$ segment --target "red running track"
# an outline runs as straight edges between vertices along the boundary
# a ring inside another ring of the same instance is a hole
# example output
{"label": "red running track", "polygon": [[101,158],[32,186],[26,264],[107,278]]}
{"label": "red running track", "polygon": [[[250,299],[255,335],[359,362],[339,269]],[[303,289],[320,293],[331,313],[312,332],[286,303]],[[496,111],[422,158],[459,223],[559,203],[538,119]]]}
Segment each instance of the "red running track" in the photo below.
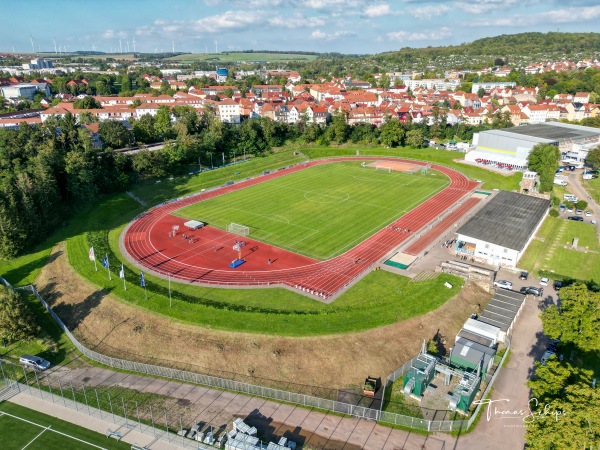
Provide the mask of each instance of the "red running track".
{"label": "red running track", "polygon": [[[125,252],[133,261],[151,271],[183,280],[202,284],[236,286],[281,285],[291,287],[323,299],[330,298],[417,232],[422,229],[479,185],[453,169],[432,164],[431,168],[447,175],[450,180],[449,186],[340,256],[324,261],[317,261],[244,238],[248,244],[243,248],[246,254],[258,244],[263,256],[279,250],[277,264],[268,264],[267,258],[255,258],[254,264],[247,263],[234,270],[226,266],[222,257],[215,257],[216,253],[227,250],[227,263],[234,255],[229,247],[238,236],[208,228],[190,234],[198,233],[202,247],[197,247],[193,252],[189,250],[195,246],[177,238],[168,238],[166,232],[170,227],[173,217],[170,213],[186,206],[321,164],[349,160],[381,160],[400,161],[413,164],[428,164],[394,158],[350,157],[313,161],[273,172],[269,174],[205,192],[156,207],[130,223],[122,235]],[[219,249],[205,242],[205,233],[216,233]],[[466,211],[466,202],[452,213],[453,217],[461,211]],[[442,234],[441,224],[436,224],[435,229]]]}

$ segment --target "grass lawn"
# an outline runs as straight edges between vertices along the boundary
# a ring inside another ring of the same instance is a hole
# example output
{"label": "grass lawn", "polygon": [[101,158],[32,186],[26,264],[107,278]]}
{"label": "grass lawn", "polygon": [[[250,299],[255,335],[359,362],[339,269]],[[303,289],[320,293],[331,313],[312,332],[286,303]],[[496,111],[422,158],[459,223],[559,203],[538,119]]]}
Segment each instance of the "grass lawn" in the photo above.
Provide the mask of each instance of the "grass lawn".
{"label": "grass lawn", "polygon": [[109,438],[104,435],[39,412],[8,402],[3,402],[0,406],[0,433],[1,449],[6,450],[20,450],[25,448],[33,450],[93,449],[101,448],[108,449],[130,449],[132,445]]}
{"label": "grass lawn", "polygon": [[[530,245],[520,261],[519,266],[532,272],[541,270],[551,272],[564,277],[568,277],[580,280],[600,280],[600,247],[595,226],[584,222],[569,221],[564,219],[548,217],[540,229],[535,239]],[[567,245],[572,243],[575,237],[579,238],[578,247],[586,249],[586,252],[567,248]]]}
{"label": "grass lawn", "polygon": [[583,185],[590,196],[598,203],[600,203],[600,178],[594,178],[596,179],[588,180],[583,180]]}
{"label": "grass lawn", "polygon": [[383,400],[383,405],[382,410],[386,412],[400,414],[413,417],[423,418],[418,401],[404,395],[403,390],[403,383],[404,377],[402,376],[392,383],[391,387],[387,387],[385,391],[385,396]]}
{"label": "grass lawn", "polygon": [[361,167],[359,161],[319,165],[183,208],[174,213],[180,217],[205,221],[211,225],[223,229],[232,222],[249,226],[251,238],[321,260],[332,258],[346,251],[421,203],[448,185],[447,177],[433,171],[426,176],[384,171]]}

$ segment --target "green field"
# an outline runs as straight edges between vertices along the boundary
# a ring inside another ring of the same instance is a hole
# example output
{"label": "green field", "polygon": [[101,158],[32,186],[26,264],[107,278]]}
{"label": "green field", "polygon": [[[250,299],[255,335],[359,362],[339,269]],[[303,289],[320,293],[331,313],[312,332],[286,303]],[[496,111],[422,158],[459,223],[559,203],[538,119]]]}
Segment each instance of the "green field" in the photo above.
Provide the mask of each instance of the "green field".
{"label": "green field", "polygon": [[279,53],[268,53],[250,52],[246,53],[240,52],[226,52],[217,54],[207,53],[198,53],[184,54],[163,59],[167,62],[171,61],[184,62],[198,62],[227,63],[246,62],[244,63],[267,62],[278,62],[301,61],[309,62],[317,59],[317,55],[309,54]]}
{"label": "green field", "polygon": [[249,226],[251,238],[320,260],[329,259],[346,251],[421,203],[449,184],[448,177],[432,170],[426,175],[392,172],[361,166],[360,162],[352,161],[319,165],[183,208],[175,213],[180,217],[205,221],[211,225],[223,229],[231,222]]}
{"label": "green field", "polygon": [[130,449],[132,445],[109,438],[104,435],[36,411],[8,402],[3,402],[0,406],[0,449],[5,450],[20,450],[26,448],[32,450],[52,450],[75,449],[82,450],[91,449]]}
{"label": "green field", "polygon": [[[600,281],[600,246],[597,235],[596,227],[588,223],[564,220],[564,219],[548,217],[527,249],[519,263],[521,268],[534,272],[544,271],[554,273],[562,278],[567,277],[582,280],[591,280]],[[576,236],[579,240],[578,251],[568,247]]]}

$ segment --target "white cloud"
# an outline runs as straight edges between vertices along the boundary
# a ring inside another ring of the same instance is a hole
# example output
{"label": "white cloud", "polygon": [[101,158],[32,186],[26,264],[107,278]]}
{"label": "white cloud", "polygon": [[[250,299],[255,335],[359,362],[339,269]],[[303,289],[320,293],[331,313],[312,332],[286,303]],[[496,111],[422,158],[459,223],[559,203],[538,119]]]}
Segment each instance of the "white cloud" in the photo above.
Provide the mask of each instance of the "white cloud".
{"label": "white cloud", "polygon": [[392,12],[391,11],[390,6],[387,4],[382,4],[384,3],[380,4],[375,4],[367,7],[364,12],[364,15],[368,17],[376,17],[388,15]]}
{"label": "white cloud", "polygon": [[286,28],[290,29],[305,28],[313,28],[319,26],[324,26],[326,22],[325,18],[321,17],[306,17],[301,14],[297,13],[290,16],[282,17],[284,16],[276,16],[272,17],[267,20],[268,25],[275,27]]}
{"label": "white cloud", "polygon": [[442,27],[442,28],[435,30],[416,32],[399,31],[387,33],[387,38],[392,41],[433,41],[447,39],[453,35],[452,30],[448,27]]}
{"label": "white cloud", "polygon": [[356,36],[356,33],[347,31],[338,31],[334,33],[326,33],[319,30],[314,30],[311,34],[310,38],[314,40],[327,41],[332,41],[340,38],[347,37],[352,37]]}
{"label": "white cloud", "polygon": [[416,18],[423,19],[431,19],[432,17],[439,16],[446,13],[450,11],[449,7],[445,5],[426,5],[426,6],[411,8],[407,8],[406,11],[411,15]]}
{"label": "white cloud", "polygon": [[101,35],[102,38],[107,39],[126,39],[128,36],[127,32],[123,31],[118,31],[111,29],[106,29]]}
{"label": "white cloud", "polygon": [[527,0],[476,0],[466,1],[460,0],[453,3],[456,7],[470,14],[482,14],[495,11],[499,9],[506,10],[515,5],[523,6],[531,2]]}
{"label": "white cloud", "polygon": [[299,2],[303,6],[314,9],[329,9],[335,7],[341,7],[345,8],[358,6],[361,2],[357,0],[302,0]]}
{"label": "white cloud", "polygon": [[600,18],[600,6],[590,6],[592,7],[574,8],[566,8],[542,12],[535,14],[514,14],[490,20],[475,21],[472,25],[486,27],[492,26],[511,27],[523,27],[541,24],[551,24],[574,23],[597,20]]}

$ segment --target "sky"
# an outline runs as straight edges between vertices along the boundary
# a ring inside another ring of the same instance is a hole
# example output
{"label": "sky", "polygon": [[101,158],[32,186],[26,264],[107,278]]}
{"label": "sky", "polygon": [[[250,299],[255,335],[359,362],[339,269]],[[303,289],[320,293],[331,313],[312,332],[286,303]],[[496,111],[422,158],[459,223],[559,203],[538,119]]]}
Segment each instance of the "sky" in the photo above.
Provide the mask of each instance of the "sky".
{"label": "sky", "polygon": [[0,51],[43,52],[89,50],[111,52],[133,50],[144,52],[177,51],[197,53],[238,50],[258,50],[332,52],[351,54],[371,54],[411,47],[458,45],[483,37],[534,31],[597,32],[600,21],[600,2],[596,0],[282,0],[55,0],[26,0],[22,2],[12,1],[2,5],[3,24],[0,28]]}

